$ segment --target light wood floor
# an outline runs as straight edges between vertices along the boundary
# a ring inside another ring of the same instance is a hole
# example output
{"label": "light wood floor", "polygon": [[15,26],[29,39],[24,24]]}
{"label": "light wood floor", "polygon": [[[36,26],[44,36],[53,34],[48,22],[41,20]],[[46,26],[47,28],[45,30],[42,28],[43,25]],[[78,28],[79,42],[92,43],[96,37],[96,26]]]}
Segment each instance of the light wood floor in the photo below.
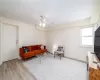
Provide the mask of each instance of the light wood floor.
{"label": "light wood floor", "polygon": [[7,61],[9,62],[4,62],[0,67],[0,80],[36,80],[36,79],[28,70],[23,64],[21,60],[15,59],[16,60]]}

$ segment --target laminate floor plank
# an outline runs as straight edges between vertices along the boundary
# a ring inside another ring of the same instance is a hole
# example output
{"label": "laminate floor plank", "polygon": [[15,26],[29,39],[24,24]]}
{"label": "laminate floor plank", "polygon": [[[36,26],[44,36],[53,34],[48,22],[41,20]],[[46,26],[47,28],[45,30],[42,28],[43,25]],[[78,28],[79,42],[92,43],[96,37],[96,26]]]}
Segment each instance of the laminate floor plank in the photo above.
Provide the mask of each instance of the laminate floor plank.
{"label": "laminate floor plank", "polygon": [[8,61],[3,63],[0,67],[0,80],[36,80],[36,79],[28,70],[23,64],[21,60],[16,59],[14,60]]}

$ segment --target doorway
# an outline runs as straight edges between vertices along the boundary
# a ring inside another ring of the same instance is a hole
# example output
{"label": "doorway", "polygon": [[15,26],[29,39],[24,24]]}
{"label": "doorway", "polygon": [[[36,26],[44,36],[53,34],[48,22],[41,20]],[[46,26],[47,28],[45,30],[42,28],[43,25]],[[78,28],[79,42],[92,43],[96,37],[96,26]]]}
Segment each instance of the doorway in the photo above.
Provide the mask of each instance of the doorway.
{"label": "doorway", "polygon": [[7,24],[2,24],[2,31],[3,29],[2,34],[2,52],[1,56],[2,58],[2,62],[10,60],[17,58],[18,58],[19,54],[18,53],[18,27],[13,25]]}

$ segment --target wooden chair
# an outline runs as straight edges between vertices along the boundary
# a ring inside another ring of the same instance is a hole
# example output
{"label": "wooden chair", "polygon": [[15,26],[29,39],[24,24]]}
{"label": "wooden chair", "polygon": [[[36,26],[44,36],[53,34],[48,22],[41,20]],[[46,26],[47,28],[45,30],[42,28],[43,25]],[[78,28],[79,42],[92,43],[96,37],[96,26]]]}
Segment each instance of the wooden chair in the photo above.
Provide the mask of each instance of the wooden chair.
{"label": "wooden chair", "polygon": [[62,56],[63,58],[64,56],[64,47],[62,46],[58,46],[57,50],[55,51],[54,52],[54,59],[56,55],[60,56],[60,60]]}

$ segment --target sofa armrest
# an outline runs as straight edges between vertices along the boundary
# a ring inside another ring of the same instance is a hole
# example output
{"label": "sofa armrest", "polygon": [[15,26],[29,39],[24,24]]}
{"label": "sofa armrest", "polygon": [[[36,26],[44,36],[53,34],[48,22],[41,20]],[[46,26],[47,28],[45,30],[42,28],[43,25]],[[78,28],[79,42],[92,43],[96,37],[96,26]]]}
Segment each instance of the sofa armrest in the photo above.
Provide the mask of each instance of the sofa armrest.
{"label": "sofa armrest", "polygon": [[46,46],[44,46],[44,49],[46,49]]}
{"label": "sofa armrest", "polygon": [[20,57],[22,57],[24,53],[24,52],[22,48],[19,49]]}

